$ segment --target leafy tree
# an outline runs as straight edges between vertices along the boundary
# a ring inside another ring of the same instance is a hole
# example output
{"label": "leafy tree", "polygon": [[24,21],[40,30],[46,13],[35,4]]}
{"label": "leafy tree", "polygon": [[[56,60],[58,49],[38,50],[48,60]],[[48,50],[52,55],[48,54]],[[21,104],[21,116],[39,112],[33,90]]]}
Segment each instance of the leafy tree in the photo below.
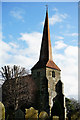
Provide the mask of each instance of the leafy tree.
{"label": "leafy tree", "polygon": [[67,115],[69,119],[70,120],[72,118],[70,117],[75,117],[75,120],[79,120],[78,119],[80,115],[80,104],[77,100],[73,99],[69,99],[68,98],[64,99],[66,100],[66,105],[67,111]]}

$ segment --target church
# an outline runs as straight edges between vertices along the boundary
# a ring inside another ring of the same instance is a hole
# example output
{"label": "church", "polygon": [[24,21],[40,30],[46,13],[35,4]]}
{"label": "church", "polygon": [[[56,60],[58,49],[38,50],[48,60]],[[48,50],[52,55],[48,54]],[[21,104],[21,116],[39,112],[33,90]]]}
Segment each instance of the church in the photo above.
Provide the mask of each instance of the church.
{"label": "church", "polygon": [[19,109],[17,108],[23,109],[31,107],[33,107],[39,111],[39,112],[44,111],[45,111],[51,116],[59,116],[60,120],[65,120],[65,99],[63,89],[63,84],[61,80],[61,69],[54,63],[52,55],[52,50],[50,36],[49,26],[48,9],[46,10],[46,14],[44,26],[42,40],[41,46],[39,59],[37,63],[31,68],[31,75],[24,76],[17,79],[17,81],[16,82],[15,77],[13,80],[9,80],[5,81],[3,85],[2,86],[2,101],[5,106],[6,109]]}

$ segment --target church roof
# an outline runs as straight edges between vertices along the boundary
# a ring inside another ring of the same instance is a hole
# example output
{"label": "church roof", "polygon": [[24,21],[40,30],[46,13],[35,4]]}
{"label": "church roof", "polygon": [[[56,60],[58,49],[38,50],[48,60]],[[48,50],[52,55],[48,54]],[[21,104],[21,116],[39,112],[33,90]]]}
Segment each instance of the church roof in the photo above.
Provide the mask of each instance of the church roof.
{"label": "church roof", "polygon": [[49,23],[48,14],[48,10],[46,10],[46,15],[44,27],[43,31],[43,35],[42,40],[40,54],[39,61],[33,66],[32,70],[35,69],[37,69],[45,67],[49,67],[60,71],[60,69],[53,61],[52,54],[52,50],[50,36]]}

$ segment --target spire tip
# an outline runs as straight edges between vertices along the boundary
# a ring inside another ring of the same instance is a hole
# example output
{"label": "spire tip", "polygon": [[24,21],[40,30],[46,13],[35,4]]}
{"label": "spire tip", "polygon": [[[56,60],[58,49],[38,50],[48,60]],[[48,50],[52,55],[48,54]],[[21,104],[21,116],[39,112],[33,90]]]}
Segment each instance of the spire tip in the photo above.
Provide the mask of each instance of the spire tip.
{"label": "spire tip", "polygon": [[48,13],[48,5],[46,5],[46,10]]}

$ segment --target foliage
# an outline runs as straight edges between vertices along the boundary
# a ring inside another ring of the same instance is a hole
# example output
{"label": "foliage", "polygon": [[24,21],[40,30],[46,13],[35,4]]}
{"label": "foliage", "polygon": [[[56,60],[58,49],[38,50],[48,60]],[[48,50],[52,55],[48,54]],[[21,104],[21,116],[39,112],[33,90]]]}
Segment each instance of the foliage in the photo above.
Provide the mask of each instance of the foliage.
{"label": "foliage", "polygon": [[80,112],[80,103],[78,103],[78,101],[74,99],[70,99],[66,98],[65,101],[66,99],[66,103],[67,115],[70,119],[71,116],[73,120],[75,119],[76,120],[76,119],[79,120]]}
{"label": "foliage", "polygon": [[4,120],[5,118],[5,109],[4,105],[0,102],[0,119]]}
{"label": "foliage", "polygon": [[26,113],[25,116],[26,120],[30,119],[30,120],[34,118],[35,119],[39,118],[38,117],[38,110],[36,110],[32,107],[28,108],[30,109],[26,109]]}
{"label": "foliage", "polygon": [[41,111],[43,112],[40,112],[39,117],[40,120],[47,120],[48,119],[48,115],[45,111]]}

